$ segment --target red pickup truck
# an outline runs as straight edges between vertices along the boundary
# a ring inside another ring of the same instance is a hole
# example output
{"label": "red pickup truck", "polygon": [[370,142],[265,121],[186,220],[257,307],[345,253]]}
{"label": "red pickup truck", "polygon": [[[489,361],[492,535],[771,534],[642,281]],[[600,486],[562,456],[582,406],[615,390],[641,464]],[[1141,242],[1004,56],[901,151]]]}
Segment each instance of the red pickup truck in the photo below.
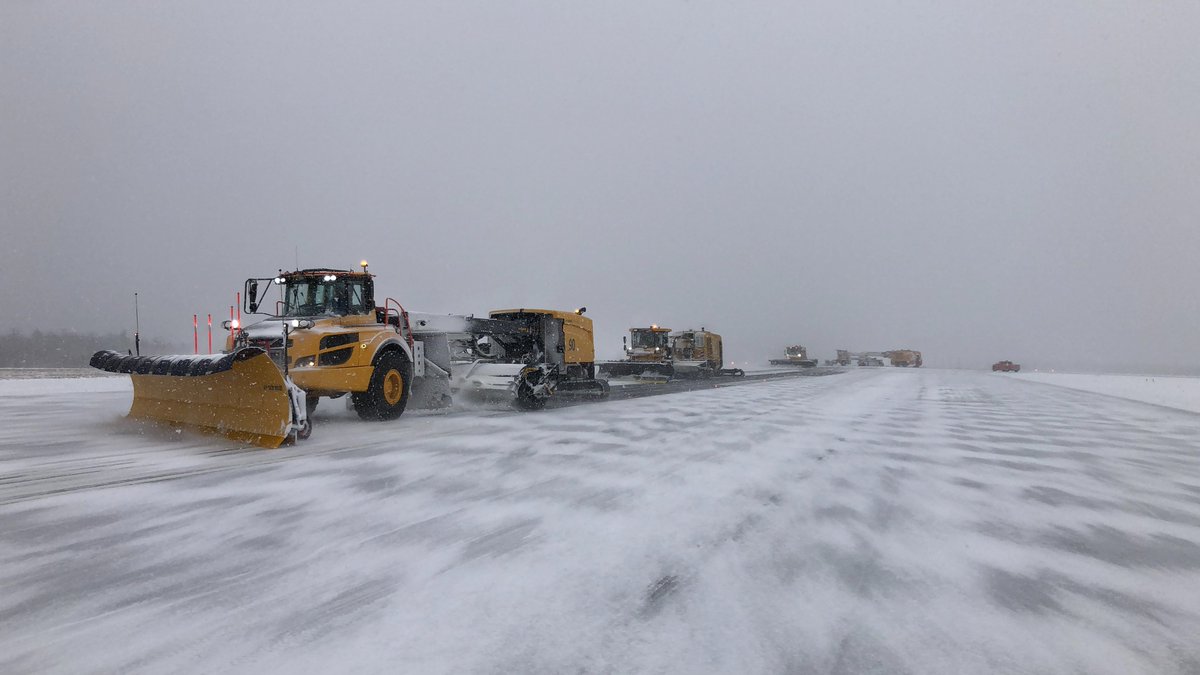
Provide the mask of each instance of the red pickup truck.
{"label": "red pickup truck", "polygon": [[992,365],[992,371],[994,372],[998,371],[1003,372],[1020,372],[1020,364],[1015,364],[1011,361],[1000,361]]}

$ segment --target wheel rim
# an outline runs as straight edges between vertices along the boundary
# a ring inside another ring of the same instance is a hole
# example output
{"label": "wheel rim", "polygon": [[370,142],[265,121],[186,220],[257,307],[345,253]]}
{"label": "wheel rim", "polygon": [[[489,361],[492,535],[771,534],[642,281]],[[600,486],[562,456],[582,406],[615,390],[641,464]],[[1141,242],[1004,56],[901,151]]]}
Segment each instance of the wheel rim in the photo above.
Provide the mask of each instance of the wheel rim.
{"label": "wheel rim", "polygon": [[398,404],[402,398],[404,381],[402,375],[396,370],[390,370],[384,377],[382,390],[384,399],[388,405],[394,406]]}

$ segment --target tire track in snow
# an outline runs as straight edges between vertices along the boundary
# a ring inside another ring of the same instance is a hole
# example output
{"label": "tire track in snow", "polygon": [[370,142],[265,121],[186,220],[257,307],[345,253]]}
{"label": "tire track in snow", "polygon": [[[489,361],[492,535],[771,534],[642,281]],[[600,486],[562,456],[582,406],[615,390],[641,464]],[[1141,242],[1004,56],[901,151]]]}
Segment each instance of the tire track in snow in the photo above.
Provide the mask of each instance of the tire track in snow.
{"label": "tire track in snow", "polygon": [[[329,447],[330,440],[317,437],[301,444],[270,450],[233,446],[207,450],[197,443],[188,443],[201,451],[186,458],[194,463],[205,458],[224,458],[225,463],[174,469],[144,468],[144,460],[161,446],[156,445],[125,453],[41,461],[28,468],[0,474],[0,506],[83,491],[177,480],[223,472],[247,470],[300,459],[366,451],[394,445],[411,427],[403,424],[414,416],[410,415],[382,431],[395,432],[383,440],[347,447]],[[793,373],[769,373],[728,380],[683,381],[680,387],[659,390],[660,385],[642,385],[615,390],[612,401],[685,393],[759,384],[798,377],[824,376],[841,372],[828,369],[812,369]],[[566,399],[544,411],[532,413],[507,409],[493,410],[474,408],[443,413],[433,413],[430,417],[457,417],[466,415],[484,418],[547,413],[551,411],[583,405],[604,405],[607,401],[592,402]],[[130,422],[134,427],[150,433],[151,439],[176,440],[167,426]],[[122,471],[125,475],[106,476],[113,471]],[[190,438],[197,438],[197,434],[186,434]],[[367,424],[354,420],[353,424]]]}

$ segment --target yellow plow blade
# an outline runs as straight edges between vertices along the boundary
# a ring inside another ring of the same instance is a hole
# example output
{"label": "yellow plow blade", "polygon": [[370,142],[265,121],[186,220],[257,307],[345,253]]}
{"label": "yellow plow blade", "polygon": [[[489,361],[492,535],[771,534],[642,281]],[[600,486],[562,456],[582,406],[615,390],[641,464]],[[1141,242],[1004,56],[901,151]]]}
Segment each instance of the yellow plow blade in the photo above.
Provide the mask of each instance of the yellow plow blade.
{"label": "yellow plow blade", "polygon": [[229,438],[268,448],[276,448],[287,439],[291,430],[292,416],[288,389],[281,371],[262,349],[250,347],[225,355],[170,357],[131,357],[112,352],[99,352],[92,357],[92,366],[111,372],[125,372],[131,376],[135,396],[128,417],[169,423],[205,432],[221,434]]}

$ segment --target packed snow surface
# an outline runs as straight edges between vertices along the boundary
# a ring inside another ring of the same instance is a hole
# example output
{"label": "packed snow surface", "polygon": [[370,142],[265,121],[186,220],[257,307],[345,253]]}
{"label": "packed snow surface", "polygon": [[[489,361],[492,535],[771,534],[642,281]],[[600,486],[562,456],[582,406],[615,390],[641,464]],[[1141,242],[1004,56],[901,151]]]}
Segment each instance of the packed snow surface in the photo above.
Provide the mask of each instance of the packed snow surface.
{"label": "packed snow surface", "polygon": [[1024,372],[1017,374],[1004,374],[1003,376],[1016,378],[1098,393],[1196,412],[1200,412],[1200,378],[1163,376],[1112,375]]}
{"label": "packed snow surface", "polygon": [[360,423],[337,401],[321,403],[310,442],[274,451],[243,448],[220,439],[137,426],[124,419],[129,390],[0,392],[0,673],[150,672],[661,673],[1195,673],[1200,665],[1200,415],[984,373],[927,370],[867,369],[826,377],[802,377],[522,414],[497,409],[408,415],[392,423]]}

